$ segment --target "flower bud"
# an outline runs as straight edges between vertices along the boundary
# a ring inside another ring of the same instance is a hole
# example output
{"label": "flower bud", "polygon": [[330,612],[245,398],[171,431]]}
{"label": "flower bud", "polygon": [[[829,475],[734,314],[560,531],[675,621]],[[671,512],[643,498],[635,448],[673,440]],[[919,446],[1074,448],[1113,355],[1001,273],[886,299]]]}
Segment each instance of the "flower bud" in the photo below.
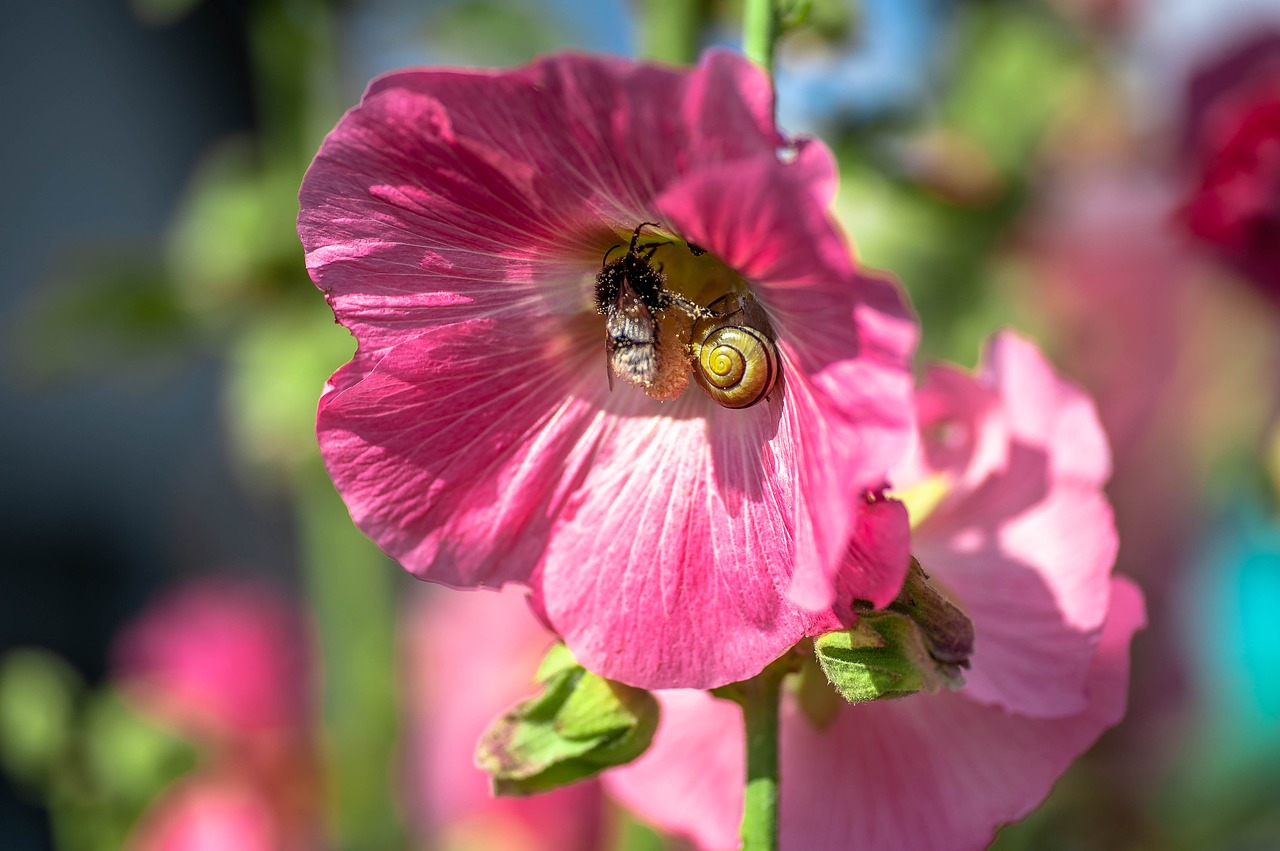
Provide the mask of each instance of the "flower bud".
{"label": "flower bud", "polygon": [[967,668],[974,641],[973,625],[969,618],[934,587],[916,559],[912,558],[907,578],[898,596],[885,610],[862,612],[853,628],[823,635],[814,640],[815,654],[830,683],[850,702],[902,697],[921,691],[933,692],[963,685],[960,668]]}
{"label": "flower bud", "polygon": [[650,692],[599,677],[581,667],[563,644],[557,644],[548,652],[535,677],[540,692],[517,703],[488,726],[477,745],[476,764],[491,775],[493,794],[511,796],[535,794],[585,779],[605,769],[630,762],[647,750],[658,724],[659,706]]}

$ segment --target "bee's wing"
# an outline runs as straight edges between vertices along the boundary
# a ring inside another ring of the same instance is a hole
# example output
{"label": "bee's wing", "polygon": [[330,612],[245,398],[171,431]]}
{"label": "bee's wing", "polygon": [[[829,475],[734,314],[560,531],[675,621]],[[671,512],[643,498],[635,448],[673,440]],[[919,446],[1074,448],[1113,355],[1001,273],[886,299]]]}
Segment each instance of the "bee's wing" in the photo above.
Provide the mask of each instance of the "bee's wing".
{"label": "bee's wing", "polygon": [[627,327],[626,323],[619,321],[621,317],[639,321],[653,327],[655,335],[657,323],[651,312],[635,291],[625,276],[621,280],[620,291],[606,318],[606,367],[610,390],[613,388],[614,368],[614,355],[617,350],[618,335]]}

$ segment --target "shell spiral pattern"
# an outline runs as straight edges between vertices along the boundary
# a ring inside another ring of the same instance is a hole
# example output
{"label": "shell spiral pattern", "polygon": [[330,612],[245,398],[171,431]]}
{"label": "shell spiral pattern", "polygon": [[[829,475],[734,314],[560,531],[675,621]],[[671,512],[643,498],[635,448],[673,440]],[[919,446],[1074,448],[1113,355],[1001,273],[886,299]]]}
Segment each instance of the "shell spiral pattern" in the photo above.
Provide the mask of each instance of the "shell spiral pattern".
{"label": "shell spiral pattern", "polygon": [[745,312],[740,308],[726,314],[720,313],[700,320],[693,328],[694,378],[711,398],[720,405],[731,408],[744,408],[754,405],[766,397],[776,384],[780,370],[777,349],[766,331],[752,324],[741,324]]}

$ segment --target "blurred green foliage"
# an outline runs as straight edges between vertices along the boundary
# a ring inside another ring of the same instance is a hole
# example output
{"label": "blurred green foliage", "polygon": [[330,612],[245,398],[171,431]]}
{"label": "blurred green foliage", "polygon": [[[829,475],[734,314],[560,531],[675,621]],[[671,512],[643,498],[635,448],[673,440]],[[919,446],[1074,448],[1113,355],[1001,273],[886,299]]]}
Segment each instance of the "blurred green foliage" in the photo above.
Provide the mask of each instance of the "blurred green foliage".
{"label": "blurred green foliage", "polygon": [[996,281],[1007,273],[1001,252],[1027,209],[1030,188],[1039,178],[1038,154],[1050,125],[1063,106],[1074,79],[1091,71],[1094,59],[1086,41],[1038,3],[970,3],[956,15],[950,44],[951,58],[931,103],[915,114],[849,126],[833,141],[842,174],[836,211],[863,263],[890,272],[906,286],[922,324],[920,362],[942,360],[972,364],[984,338],[1016,317]]}
{"label": "blurred green foliage", "polygon": [[540,4],[505,0],[474,0],[442,4],[423,22],[421,40],[439,55],[441,63],[471,67],[508,66],[529,61],[538,55],[554,51],[568,41],[582,38],[581,34],[571,32],[575,23],[562,18]]}
{"label": "blurred green foliage", "polygon": [[59,851],[118,851],[138,816],[159,791],[194,765],[194,751],[184,743],[129,711],[110,690],[89,690],[67,663],[51,652],[38,649],[18,649],[0,658],[0,765],[30,795],[46,803]]}
{"label": "blurred green foliage", "polygon": [[76,672],[55,655],[38,649],[12,651],[0,661],[0,758],[9,774],[33,785],[47,781],[51,766],[67,752],[74,733],[72,726],[79,693],[83,687]]}

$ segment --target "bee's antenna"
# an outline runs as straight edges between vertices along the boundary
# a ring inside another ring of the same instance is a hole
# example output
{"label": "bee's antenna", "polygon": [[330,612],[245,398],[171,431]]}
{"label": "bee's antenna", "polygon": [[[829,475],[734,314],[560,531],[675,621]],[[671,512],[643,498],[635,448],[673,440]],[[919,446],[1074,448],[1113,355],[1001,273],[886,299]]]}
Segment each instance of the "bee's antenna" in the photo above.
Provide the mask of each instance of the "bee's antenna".
{"label": "bee's antenna", "polygon": [[615,244],[605,254],[602,262],[602,266],[608,266],[608,261],[609,255],[616,249],[623,246]]}

